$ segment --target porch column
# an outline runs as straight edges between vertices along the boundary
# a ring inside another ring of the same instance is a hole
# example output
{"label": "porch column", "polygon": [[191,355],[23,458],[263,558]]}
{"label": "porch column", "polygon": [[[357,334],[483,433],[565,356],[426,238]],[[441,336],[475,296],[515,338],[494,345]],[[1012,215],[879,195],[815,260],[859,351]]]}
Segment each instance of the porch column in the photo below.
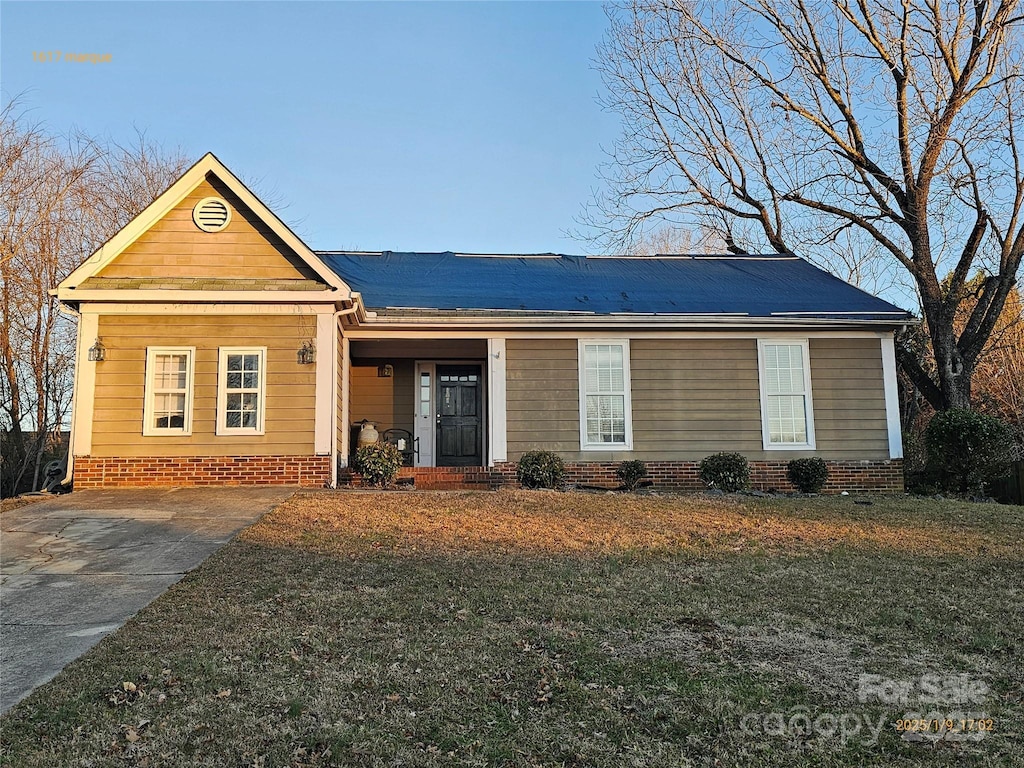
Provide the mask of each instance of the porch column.
{"label": "porch column", "polygon": [[71,457],[91,455],[95,390],[96,366],[104,364],[88,361],[88,351],[98,336],[98,314],[82,311],[79,321],[75,375],[75,386],[72,410],[72,434]]}
{"label": "porch column", "polygon": [[332,451],[331,428],[334,422],[334,413],[336,405],[333,401],[335,371],[333,370],[334,356],[334,317],[329,311],[316,314],[315,403],[314,438],[314,451],[316,455],[330,455]]}
{"label": "porch column", "polygon": [[506,343],[504,338],[488,338],[488,400],[488,465],[492,466],[497,462],[507,462],[506,386]]}
{"label": "porch column", "polygon": [[341,343],[341,404],[340,447],[339,465],[347,468],[351,449],[350,442],[351,438],[350,389],[351,369],[350,340],[342,334]]}

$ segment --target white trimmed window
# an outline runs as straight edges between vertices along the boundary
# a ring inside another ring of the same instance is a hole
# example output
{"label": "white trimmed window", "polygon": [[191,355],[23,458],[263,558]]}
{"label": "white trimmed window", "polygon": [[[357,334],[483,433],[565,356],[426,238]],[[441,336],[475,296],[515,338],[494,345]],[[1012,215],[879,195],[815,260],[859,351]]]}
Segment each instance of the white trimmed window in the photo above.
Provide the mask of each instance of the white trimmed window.
{"label": "white trimmed window", "polygon": [[806,340],[758,340],[758,350],[763,438],[764,450],[799,450],[815,449],[808,344]]}
{"label": "white trimmed window", "polygon": [[265,434],[264,418],[265,414],[266,347],[249,348],[220,348],[219,353],[217,435],[245,434]]}
{"label": "white trimmed window", "polygon": [[594,450],[623,449],[632,450],[632,431],[629,363],[629,340],[579,340],[581,448]]}
{"label": "white trimmed window", "polygon": [[147,350],[143,426],[143,435],[150,436],[173,435],[191,435],[192,425],[194,347],[172,348],[150,346]]}

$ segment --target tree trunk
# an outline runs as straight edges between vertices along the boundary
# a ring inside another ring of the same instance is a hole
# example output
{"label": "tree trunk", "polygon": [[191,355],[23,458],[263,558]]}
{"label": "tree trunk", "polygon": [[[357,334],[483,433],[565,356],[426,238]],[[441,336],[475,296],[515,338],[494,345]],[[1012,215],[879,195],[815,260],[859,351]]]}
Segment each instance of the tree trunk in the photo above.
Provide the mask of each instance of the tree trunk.
{"label": "tree trunk", "polygon": [[948,328],[938,328],[931,334],[936,366],[936,375],[941,395],[941,401],[930,403],[938,410],[971,408],[971,380],[974,366],[965,361],[956,342],[956,338],[951,322]]}

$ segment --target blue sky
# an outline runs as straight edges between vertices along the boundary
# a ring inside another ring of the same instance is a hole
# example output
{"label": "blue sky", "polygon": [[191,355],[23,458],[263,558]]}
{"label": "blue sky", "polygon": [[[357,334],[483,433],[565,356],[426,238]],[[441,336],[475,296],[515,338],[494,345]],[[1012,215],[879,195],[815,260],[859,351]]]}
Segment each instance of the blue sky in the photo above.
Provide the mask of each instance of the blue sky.
{"label": "blue sky", "polygon": [[[0,8],[0,87],[5,102],[18,95],[30,118],[61,134],[74,128],[121,141],[131,140],[137,127],[168,148],[179,146],[193,159],[210,150],[266,199],[311,247],[321,249],[452,250],[483,252],[588,252],[588,245],[565,236],[597,183],[596,168],[619,131],[619,120],[595,103],[602,86],[591,62],[605,29],[604,11],[598,2],[6,2]],[[110,62],[96,64],[35,60],[44,51],[110,54]]]}

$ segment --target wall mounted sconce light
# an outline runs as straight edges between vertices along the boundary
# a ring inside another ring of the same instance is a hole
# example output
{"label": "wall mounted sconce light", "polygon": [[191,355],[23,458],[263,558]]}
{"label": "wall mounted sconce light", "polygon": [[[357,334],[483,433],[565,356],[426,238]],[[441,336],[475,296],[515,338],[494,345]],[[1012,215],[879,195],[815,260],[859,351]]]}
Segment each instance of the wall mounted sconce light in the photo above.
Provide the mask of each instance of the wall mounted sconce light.
{"label": "wall mounted sconce light", "polygon": [[88,361],[99,362],[105,360],[105,348],[98,336],[93,345],[88,350]]}
{"label": "wall mounted sconce light", "polygon": [[391,378],[394,374],[394,370],[392,364],[379,365],[377,371],[377,376],[380,378]]}
{"label": "wall mounted sconce light", "polygon": [[297,353],[297,360],[300,365],[308,365],[315,362],[315,347],[311,341],[306,341]]}

